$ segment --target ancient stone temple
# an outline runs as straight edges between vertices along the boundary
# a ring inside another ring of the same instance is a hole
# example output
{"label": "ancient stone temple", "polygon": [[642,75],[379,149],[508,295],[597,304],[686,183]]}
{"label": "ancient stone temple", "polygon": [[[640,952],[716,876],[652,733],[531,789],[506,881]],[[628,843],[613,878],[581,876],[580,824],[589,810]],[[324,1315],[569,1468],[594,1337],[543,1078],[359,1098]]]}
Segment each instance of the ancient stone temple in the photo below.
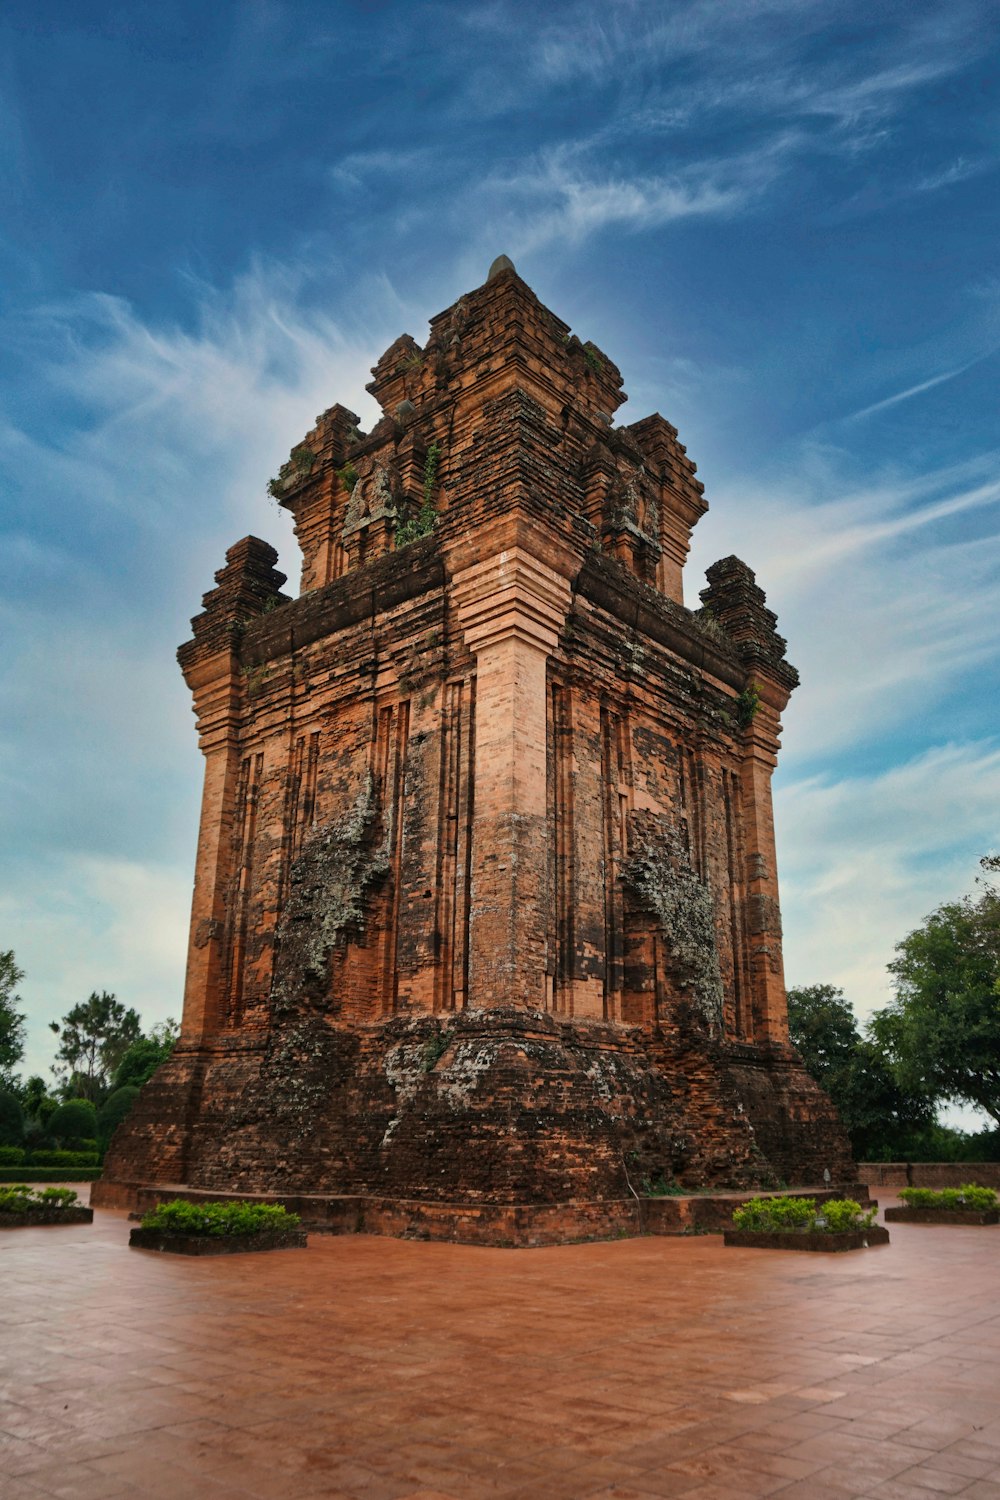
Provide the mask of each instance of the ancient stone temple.
{"label": "ancient stone temple", "polygon": [[152,1191],[240,1192],[305,1199],[330,1226],[515,1241],[606,1230],[664,1188],[842,1181],[851,1173],[847,1143],[829,1104],[788,1045],[771,794],[782,710],[797,679],[753,571],[734,556],[712,565],[697,608],[685,607],[681,580],[691,532],[707,503],[676,429],[658,413],[621,426],[622,376],[604,352],[574,336],[501,257],[483,285],[434,318],[424,348],[405,334],[378,361],[369,387],[384,414],[368,434],[340,404],[320,415],[270,487],[292,516],[302,554],[301,593],[290,599],[272,547],[252,536],[232,546],[179,657],[197,712],[205,775],[181,1042],[114,1140],[96,1200],[126,1203]]}

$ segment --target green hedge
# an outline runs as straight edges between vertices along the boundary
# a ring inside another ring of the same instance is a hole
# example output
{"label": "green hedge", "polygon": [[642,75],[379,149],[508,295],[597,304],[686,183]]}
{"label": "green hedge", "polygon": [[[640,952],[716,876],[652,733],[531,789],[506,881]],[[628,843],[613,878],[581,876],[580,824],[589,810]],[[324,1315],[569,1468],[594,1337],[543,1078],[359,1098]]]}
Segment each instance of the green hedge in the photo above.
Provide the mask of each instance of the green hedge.
{"label": "green hedge", "polygon": [[0,1182],[11,1183],[21,1183],[27,1181],[31,1183],[44,1182],[82,1182],[98,1180],[103,1173],[101,1167],[81,1168],[39,1167],[28,1164],[14,1167],[6,1166],[0,1167]]}
{"label": "green hedge", "polygon": [[0,1145],[0,1166],[19,1166],[24,1160],[26,1154],[24,1148],[6,1145]]}
{"label": "green hedge", "polygon": [[141,1228],[200,1236],[246,1235],[294,1229],[300,1224],[299,1216],[288,1212],[283,1206],[242,1202],[194,1202],[178,1199],[162,1203],[141,1218]]}
{"label": "green hedge", "polygon": [[39,1150],[31,1152],[27,1165],[33,1167],[55,1167],[84,1168],[97,1167],[99,1163],[98,1151]]}
{"label": "green hedge", "polygon": [[899,1196],[910,1208],[925,1208],[943,1210],[972,1210],[980,1212],[991,1211],[997,1207],[998,1196],[995,1190],[969,1183],[956,1188],[946,1188],[939,1190],[924,1188],[908,1188],[900,1190]]}
{"label": "green hedge", "polygon": [[865,1229],[874,1222],[877,1210],[873,1208],[865,1210],[855,1200],[847,1199],[830,1200],[817,1206],[815,1199],[786,1197],[755,1198],[733,1212],[732,1218],[735,1228],[765,1232],[785,1231],[790,1232],[805,1232],[822,1231],[841,1232]]}

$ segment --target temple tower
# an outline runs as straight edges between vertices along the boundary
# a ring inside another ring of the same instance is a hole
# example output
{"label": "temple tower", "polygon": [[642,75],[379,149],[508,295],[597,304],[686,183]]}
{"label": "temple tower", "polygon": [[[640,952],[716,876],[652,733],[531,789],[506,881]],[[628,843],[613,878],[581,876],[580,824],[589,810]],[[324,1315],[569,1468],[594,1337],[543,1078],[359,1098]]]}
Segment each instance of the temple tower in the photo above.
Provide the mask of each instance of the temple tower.
{"label": "temple tower", "polygon": [[770,783],[778,751],[781,713],[797,680],[753,572],[732,556],[711,567],[699,609],[685,608],[681,581],[692,530],[707,504],[678,432],[658,414],[621,426],[622,376],[603,352],[573,335],[500,257],[485,284],[433,319],[424,348],[405,334],[379,359],[369,386],[383,413],[370,434],[339,404],[322,413],[270,486],[292,515],[302,554],[301,593],[289,599],[271,547],[252,536],[232,547],[178,657],[192,693],[206,766],[181,1043],[113,1144],[102,1192],[107,1200],[153,1184],[363,1201],[391,1228],[407,1227],[407,1204],[446,1233],[468,1215],[569,1203],[613,1204],[645,1181],[735,1185],[848,1174],[847,1144],[829,1105],[788,1045]]}

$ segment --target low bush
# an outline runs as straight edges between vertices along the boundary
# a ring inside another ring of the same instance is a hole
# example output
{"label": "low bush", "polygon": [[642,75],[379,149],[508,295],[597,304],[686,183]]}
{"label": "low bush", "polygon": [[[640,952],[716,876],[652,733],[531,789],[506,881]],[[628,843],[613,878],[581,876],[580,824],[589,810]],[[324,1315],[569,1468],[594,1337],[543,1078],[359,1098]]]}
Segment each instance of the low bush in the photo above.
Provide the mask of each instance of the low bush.
{"label": "low bush", "polygon": [[98,1165],[99,1157],[96,1150],[77,1151],[63,1150],[37,1150],[30,1154],[30,1166],[59,1167],[94,1167]]}
{"label": "low bush", "polygon": [[998,1206],[998,1194],[993,1189],[970,1183],[958,1187],[936,1190],[925,1188],[908,1188],[900,1190],[899,1196],[909,1207],[945,1210],[958,1210],[967,1209],[979,1212],[990,1212]]}
{"label": "low bush", "polygon": [[840,1232],[861,1230],[870,1227],[875,1221],[877,1209],[864,1210],[854,1199],[831,1200],[818,1206],[814,1199],[785,1196],[772,1198],[755,1198],[733,1212],[733,1224],[738,1229],[765,1232]]}
{"label": "low bush", "polygon": [[877,1208],[864,1209],[855,1199],[830,1200],[820,1205],[812,1228],[825,1230],[829,1232],[845,1232],[866,1229],[874,1223],[877,1215]]}
{"label": "low bush", "polygon": [[294,1229],[300,1224],[299,1216],[288,1212],[283,1206],[242,1202],[229,1203],[221,1202],[194,1203],[186,1200],[175,1200],[161,1204],[141,1218],[141,1227],[172,1233],[207,1236],[246,1235]]}
{"label": "low bush", "polygon": [[20,1147],[0,1145],[0,1166],[20,1166],[25,1157],[25,1150]]}
{"label": "low bush", "polygon": [[[68,1149],[96,1149],[97,1117],[95,1106],[89,1101],[77,1098],[65,1102],[56,1109],[47,1123],[48,1132]],[[83,1145],[84,1140],[89,1143],[89,1147]]]}
{"label": "low bush", "polygon": [[84,1168],[38,1167],[31,1163],[26,1163],[12,1167],[0,1166],[0,1184],[5,1184],[21,1182],[26,1174],[35,1182],[88,1182],[101,1178],[102,1170],[99,1166]]}
{"label": "low bush", "polygon": [[39,1191],[24,1183],[9,1186],[0,1186],[0,1214],[20,1214],[39,1207],[60,1209],[75,1206],[77,1202],[77,1195],[75,1191],[64,1188],[49,1187]]}
{"label": "low bush", "polygon": [[733,1212],[733,1225],[739,1229],[772,1232],[778,1230],[803,1230],[810,1227],[816,1215],[816,1204],[814,1199],[785,1196],[770,1198],[755,1198]]}

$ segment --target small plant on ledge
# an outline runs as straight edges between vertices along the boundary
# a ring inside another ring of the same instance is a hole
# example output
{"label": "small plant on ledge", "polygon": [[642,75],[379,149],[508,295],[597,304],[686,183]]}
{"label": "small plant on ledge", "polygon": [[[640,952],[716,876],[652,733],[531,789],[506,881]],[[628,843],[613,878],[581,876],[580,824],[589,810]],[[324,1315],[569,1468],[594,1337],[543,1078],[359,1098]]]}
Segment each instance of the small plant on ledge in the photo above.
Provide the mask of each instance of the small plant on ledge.
{"label": "small plant on ledge", "polygon": [[757,715],[761,704],[761,696],[756,682],[751,681],[735,700],[736,722],[741,730],[745,730],[750,727]]}
{"label": "small plant on ledge", "polygon": [[441,450],[439,442],[433,441],[428,449],[425,461],[422,505],[418,513],[398,527],[395,534],[395,545],[398,550],[423,537],[427,536],[435,529],[437,522],[437,513],[433,501]]}
{"label": "small plant on ledge", "polygon": [[304,443],[293,448],[288,460],[282,465],[277,476],[268,481],[267,492],[272,498],[279,500],[292,488],[310,475],[316,461],[316,454]]}

